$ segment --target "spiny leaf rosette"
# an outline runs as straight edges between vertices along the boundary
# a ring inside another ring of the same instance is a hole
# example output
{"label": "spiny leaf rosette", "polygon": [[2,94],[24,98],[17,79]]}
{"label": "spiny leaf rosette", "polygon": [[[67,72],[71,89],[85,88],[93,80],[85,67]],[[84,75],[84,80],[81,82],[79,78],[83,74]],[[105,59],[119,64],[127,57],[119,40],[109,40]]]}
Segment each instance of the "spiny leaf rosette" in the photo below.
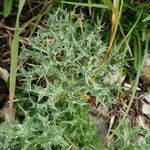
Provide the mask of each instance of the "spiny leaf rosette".
{"label": "spiny leaf rosette", "polygon": [[[101,26],[99,22],[94,24],[83,20],[83,28],[82,28],[78,19],[78,16],[59,9],[52,14],[49,14],[48,18],[45,22],[45,27],[42,27],[38,30],[36,35],[30,39],[30,44],[27,49],[24,45],[20,57],[20,62],[26,62],[19,71],[19,75],[22,79],[24,92],[30,96],[25,100],[18,100],[17,104],[18,104],[20,112],[24,112],[24,119],[22,123],[15,122],[9,126],[8,122],[3,123],[1,127],[0,142],[3,138],[3,144],[1,144],[0,148],[7,149],[37,149],[56,150],[60,149],[62,150],[77,149],[92,150],[100,148],[100,137],[96,132],[94,125],[90,121],[88,117],[88,105],[86,102],[86,94],[90,93],[95,96],[97,101],[104,101],[109,95],[108,104],[111,99],[110,94],[111,86],[115,89],[115,85],[106,86],[107,85],[103,80],[104,76],[108,73],[107,69],[111,70],[110,66],[100,69],[98,73],[100,76],[93,80],[93,77],[100,66],[106,48],[104,44],[102,43],[100,34],[101,32]],[[9,133],[9,138],[7,137],[7,133]]]}

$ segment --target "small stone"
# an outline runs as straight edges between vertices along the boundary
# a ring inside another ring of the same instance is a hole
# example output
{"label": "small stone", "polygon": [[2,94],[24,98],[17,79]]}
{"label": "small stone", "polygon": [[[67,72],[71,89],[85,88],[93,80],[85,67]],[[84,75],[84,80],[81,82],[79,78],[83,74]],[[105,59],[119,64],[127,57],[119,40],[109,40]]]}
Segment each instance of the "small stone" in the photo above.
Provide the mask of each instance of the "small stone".
{"label": "small stone", "polygon": [[150,118],[150,105],[146,103],[143,103],[142,110],[142,112]]}
{"label": "small stone", "polygon": [[145,100],[149,103],[150,103],[150,93],[144,93],[144,95],[143,96]]}
{"label": "small stone", "polygon": [[1,78],[6,82],[8,82],[9,74],[7,70],[1,67],[0,68],[0,78]]}
{"label": "small stone", "polygon": [[138,125],[144,129],[147,130],[149,130],[149,127],[147,123],[146,125],[146,121],[145,117],[144,117],[140,115],[138,117]]}

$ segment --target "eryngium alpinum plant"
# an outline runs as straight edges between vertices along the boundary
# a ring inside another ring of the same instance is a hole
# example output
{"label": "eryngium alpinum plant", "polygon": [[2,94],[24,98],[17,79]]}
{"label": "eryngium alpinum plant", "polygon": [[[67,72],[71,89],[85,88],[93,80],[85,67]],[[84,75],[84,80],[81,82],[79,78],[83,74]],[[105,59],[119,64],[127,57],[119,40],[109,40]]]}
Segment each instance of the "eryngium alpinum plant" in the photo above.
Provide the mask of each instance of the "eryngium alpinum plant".
{"label": "eryngium alpinum plant", "polygon": [[[94,96],[95,96],[97,101],[105,101],[109,102],[111,100],[110,92],[112,88],[115,89],[115,85],[108,85],[103,80],[104,76],[109,72],[104,69],[99,69],[102,60],[105,47],[101,40],[101,26],[98,21],[93,26],[88,22],[83,20],[83,27],[81,29],[79,17],[83,17],[81,16],[70,13],[66,11],[58,10],[49,15],[47,21],[45,21],[45,27],[41,27],[38,31],[35,37],[31,38],[29,48],[23,47],[20,57],[20,62],[26,62],[19,71],[23,84],[24,93],[29,97],[25,100],[18,98],[17,107],[18,105],[18,111],[24,113],[24,119],[21,124],[17,122],[11,123],[7,121],[1,125],[0,132],[0,149],[23,150],[35,150],[40,149],[51,150],[92,150],[100,148],[100,133],[97,133],[95,127],[90,121],[88,115],[88,105],[86,102],[86,94],[89,93]],[[93,78],[97,70],[99,75],[96,79]],[[117,60],[119,65],[118,58],[114,57],[113,64]],[[110,64],[105,68],[111,70]]]}

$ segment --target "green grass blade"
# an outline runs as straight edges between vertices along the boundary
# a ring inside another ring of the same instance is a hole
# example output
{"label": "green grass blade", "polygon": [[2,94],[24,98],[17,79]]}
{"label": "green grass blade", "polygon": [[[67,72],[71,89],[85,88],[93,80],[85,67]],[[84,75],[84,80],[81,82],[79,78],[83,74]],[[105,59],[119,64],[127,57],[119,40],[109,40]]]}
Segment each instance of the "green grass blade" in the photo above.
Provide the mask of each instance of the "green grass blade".
{"label": "green grass blade", "polygon": [[149,15],[144,19],[141,21],[144,22],[150,21],[150,15]]}
{"label": "green grass blade", "polygon": [[23,7],[25,2],[25,0],[20,0],[19,3],[18,11],[17,16],[15,28],[14,37],[12,41],[11,48],[11,60],[10,73],[9,88],[9,112],[11,117],[12,115],[13,105],[13,101],[15,93],[16,76],[17,64],[18,55],[19,41],[19,34],[21,31],[19,27],[19,18]]}
{"label": "green grass blade", "polygon": [[140,19],[143,12],[142,10],[138,17],[131,29],[129,31],[124,38],[120,43],[118,47],[120,50],[120,48],[125,41],[131,34],[135,28],[138,22],[139,22],[139,18]]}
{"label": "green grass blade", "polygon": [[91,0],[88,0],[89,8],[89,12],[91,16]]}
{"label": "green grass blade", "polygon": [[123,124],[126,119],[128,115],[128,113],[131,107],[134,100],[135,96],[139,81],[141,72],[145,62],[145,60],[148,54],[149,45],[149,41],[148,34],[147,35],[147,39],[146,37],[145,45],[144,56],[142,62],[139,67],[137,71],[137,75],[136,76],[135,81],[132,87],[132,94],[130,100],[130,101],[124,114],[118,125],[111,135],[108,137],[108,140],[110,140],[116,133]]}
{"label": "green grass blade", "polygon": [[[49,11],[53,4],[53,0],[50,1],[46,4],[45,5],[42,10],[41,10],[37,16],[34,17],[36,18],[37,17],[36,21],[35,19],[34,27],[32,29],[29,37],[31,37],[36,29],[43,15],[44,16],[46,13],[47,15]],[[30,21],[29,19],[29,21],[28,23],[27,21],[27,25]],[[31,19],[32,20],[33,19],[34,21],[34,18]]]}
{"label": "green grass blade", "polygon": [[72,5],[80,6],[89,7],[101,8],[108,9],[112,9],[108,6],[103,4],[89,3],[83,3],[71,2],[61,1],[62,3]]}
{"label": "green grass blade", "polygon": [[142,60],[142,50],[141,52],[142,48],[140,38],[138,31],[136,35],[137,38],[134,38],[134,65],[137,72],[141,64]]}
{"label": "green grass blade", "polygon": [[13,0],[4,0],[3,8],[4,16],[5,17],[6,17],[11,13]]}
{"label": "green grass blade", "polygon": [[110,8],[112,9],[113,7],[113,3],[109,0],[103,0],[104,4]]}
{"label": "green grass blade", "polygon": [[[44,15],[48,13],[49,11],[49,10],[53,4],[54,1],[52,1],[54,0],[50,1],[46,4],[45,5],[43,8],[36,16],[32,17],[33,18],[23,24],[21,27],[23,31],[29,24],[35,25],[34,26],[32,30],[31,29],[30,37],[31,37],[36,28],[38,24],[38,23],[42,17]],[[36,23],[33,23],[34,22]]]}

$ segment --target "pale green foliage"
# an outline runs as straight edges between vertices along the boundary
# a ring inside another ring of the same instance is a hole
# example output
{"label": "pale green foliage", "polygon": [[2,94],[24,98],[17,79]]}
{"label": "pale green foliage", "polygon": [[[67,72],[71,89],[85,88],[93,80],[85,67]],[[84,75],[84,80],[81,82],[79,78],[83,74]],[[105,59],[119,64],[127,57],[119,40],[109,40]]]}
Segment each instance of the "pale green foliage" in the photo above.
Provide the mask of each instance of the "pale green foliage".
{"label": "pale green foliage", "polygon": [[[64,150],[75,149],[92,150],[101,148],[100,140],[100,133],[97,133],[95,128],[88,118],[88,106],[85,102],[85,96],[88,91],[95,96],[97,101],[105,102],[106,105],[111,103],[113,99],[110,91],[117,89],[115,84],[110,85],[103,80],[106,75],[112,70],[110,65],[105,66],[104,68],[99,70],[99,75],[96,80],[93,80],[94,72],[100,67],[105,49],[106,49],[100,38],[101,26],[97,22],[94,26],[87,22],[83,22],[83,27],[84,35],[82,34],[79,22],[73,13],[67,13],[67,11],[57,10],[54,14],[50,14],[45,28],[39,29],[36,36],[30,39],[30,50],[24,47],[20,56],[20,62],[26,60],[26,62],[19,71],[20,77],[22,79],[24,92],[29,95],[27,99],[17,98],[18,109],[17,111],[25,117],[22,123],[14,122],[10,123],[7,121],[1,125],[0,132],[0,141],[1,143],[0,148],[5,149],[18,150],[23,149],[27,150],[29,149]],[[119,56],[115,54],[112,59],[113,64],[121,62],[121,54]]]}
{"label": "pale green foliage", "polygon": [[[112,69],[111,65],[106,66],[102,69],[99,70],[99,78],[93,82],[94,73],[101,65],[103,58],[103,54],[106,48],[102,42],[100,38],[101,27],[98,23],[94,26],[87,22],[83,22],[84,35],[81,35],[80,23],[72,20],[77,20],[73,14],[69,14],[65,12],[59,10],[54,14],[49,16],[49,19],[47,24],[47,28],[43,28],[37,32],[37,36],[31,39],[30,43],[32,46],[32,50],[25,49],[20,57],[24,59],[29,58],[30,60],[26,66],[26,69],[21,69],[21,74],[25,77],[24,82],[26,92],[32,92],[37,95],[41,95],[38,99],[39,103],[45,95],[50,99],[53,108],[52,101],[55,103],[59,95],[63,93],[63,94],[67,95],[67,100],[72,99],[76,99],[79,103],[83,102],[82,96],[88,92],[89,92],[96,96],[99,102],[104,96],[108,103],[108,96],[110,100],[110,89],[116,89],[115,84],[109,86],[103,81],[103,77],[105,77]],[[119,56],[115,54],[113,58],[113,64],[117,63],[119,67],[122,57],[121,53]],[[40,87],[39,84],[43,84]]]}
{"label": "pale green foliage", "polygon": [[[149,141],[150,137],[150,133],[147,131],[139,127],[134,128],[132,127],[131,126],[130,122],[127,118],[124,123],[116,133],[116,137],[117,137],[115,144],[115,148],[123,150],[140,150],[138,149],[144,150],[149,149],[150,143]],[[109,146],[109,150],[114,149],[114,143],[111,143]]]}

